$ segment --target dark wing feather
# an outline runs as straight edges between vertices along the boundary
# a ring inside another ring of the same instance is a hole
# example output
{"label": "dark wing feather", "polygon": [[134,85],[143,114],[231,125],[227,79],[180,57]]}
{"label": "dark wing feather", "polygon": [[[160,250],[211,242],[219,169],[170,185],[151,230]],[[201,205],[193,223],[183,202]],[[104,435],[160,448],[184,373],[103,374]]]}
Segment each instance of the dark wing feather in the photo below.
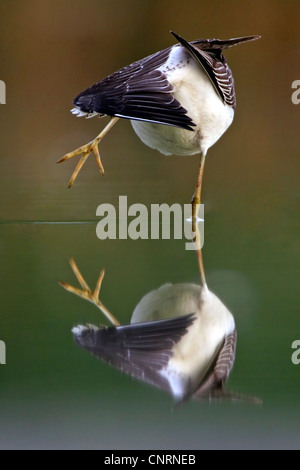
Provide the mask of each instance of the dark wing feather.
{"label": "dark wing feather", "polygon": [[187,49],[196,61],[200,63],[207,74],[220,97],[227,104],[235,108],[236,104],[236,100],[233,76],[232,73],[222,52],[223,50],[241,43],[261,39],[258,35],[235,38],[226,40],[212,39],[201,39],[189,42],[173,32],[171,32],[181,45]]}
{"label": "dark wing feather", "polygon": [[221,47],[213,49],[208,47],[208,43],[210,46],[210,40],[202,40],[194,41],[190,43],[180,36],[172,32],[175,38],[179,41],[181,45],[187,49],[192,56],[203,68],[223,102],[235,108],[236,103],[234,83],[232,73],[222,52]]}
{"label": "dark wing feather", "polygon": [[81,326],[73,329],[74,340],[81,347],[103,361],[125,373],[164,390],[170,392],[169,382],[160,374],[161,369],[166,366],[173,354],[172,349],[175,344],[178,343],[189,327],[193,322],[195,317],[192,313],[188,315],[166,320],[143,323],[139,323],[117,327],[104,327],[98,328],[94,326],[83,327]]}
{"label": "dark wing feather", "polygon": [[225,338],[224,342],[217,356],[216,360],[210,369],[206,377],[202,382],[197,390],[193,396],[197,398],[198,396],[199,398],[212,395],[213,396],[216,390],[222,390],[224,385],[228,378],[233,366],[235,359],[236,348],[237,338],[237,332],[235,329],[234,332],[229,335]]}
{"label": "dark wing feather", "polygon": [[192,130],[195,125],[187,114],[187,110],[182,107],[172,94],[173,87],[169,82],[165,74],[157,70],[167,59],[170,52],[170,48],[168,48],[130,65],[110,75],[78,95],[73,102],[82,111],[88,113],[98,112],[101,115],[107,115],[127,118],[133,120],[141,120],[180,127],[185,129]]}

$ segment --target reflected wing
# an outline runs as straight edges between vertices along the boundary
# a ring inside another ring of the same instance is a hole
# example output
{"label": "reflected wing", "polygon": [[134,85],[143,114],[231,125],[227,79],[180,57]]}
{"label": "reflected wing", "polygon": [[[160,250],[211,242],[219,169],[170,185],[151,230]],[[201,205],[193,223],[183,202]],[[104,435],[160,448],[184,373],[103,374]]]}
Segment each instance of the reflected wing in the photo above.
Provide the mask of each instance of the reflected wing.
{"label": "reflected wing", "polygon": [[215,362],[208,373],[206,377],[197,390],[193,396],[196,398],[207,397],[217,395],[221,393],[223,386],[227,380],[232,369],[235,359],[236,348],[237,338],[237,331],[233,330],[235,331],[226,337]]}
{"label": "reflected wing", "polygon": [[132,64],[110,75],[83,92],[77,96],[73,102],[82,112],[90,114],[95,113],[126,118],[134,120],[141,120],[180,127],[185,129],[192,130],[194,125],[191,119],[187,116],[187,112],[174,97],[172,94],[173,87],[169,82],[165,74],[157,70],[167,59],[170,53],[170,48],[168,48]]}
{"label": "reflected wing", "polygon": [[98,328],[94,326],[78,326],[73,329],[74,340],[81,347],[100,359],[125,373],[164,390],[170,392],[169,382],[161,375],[161,371],[168,363],[173,354],[172,349],[175,344],[178,343],[194,320],[193,314],[188,315],[168,320],[134,324],[117,327],[104,327]]}

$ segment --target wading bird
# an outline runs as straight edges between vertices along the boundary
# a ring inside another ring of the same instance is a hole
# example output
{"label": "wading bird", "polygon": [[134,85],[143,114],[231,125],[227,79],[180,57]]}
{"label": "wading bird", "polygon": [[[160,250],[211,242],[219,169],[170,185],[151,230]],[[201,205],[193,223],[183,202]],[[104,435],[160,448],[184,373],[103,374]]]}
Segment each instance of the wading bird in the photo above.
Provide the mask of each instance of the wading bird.
{"label": "wading bird", "polygon": [[246,401],[258,404],[259,400],[246,397],[223,389],[233,366],[235,358],[237,333],[233,316],[220,300],[205,285],[201,286],[193,284],[166,284],[144,296],[135,308],[129,325],[121,325],[98,298],[105,270],[102,270],[94,291],[91,290],[82,276],[75,262],[71,259],[72,269],[81,286],[81,290],[65,283],[59,283],[68,291],[95,304],[114,326],[77,325],[72,331],[75,342],[81,347],[99,359],[127,374],[171,394],[177,403],[179,403],[192,397],[196,399],[229,399],[233,401]]}
{"label": "wading bird", "polygon": [[189,155],[200,154],[200,166],[196,188],[193,199],[193,214],[195,215],[196,204],[200,204],[205,157],[208,149],[216,142],[232,123],[236,104],[235,88],[232,73],[223,54],[224,50],[237,44],[258,39],[261,36],[249,36],[225,40],[213,39],[201,39],[189,42],[172,32],[179,43],[136,62],[108,76],[78,95],[73,102],[75,106],[72,110],[73,114],[89,118],[95,116],[111,116],[111,120],[98,136],[90,142],[67,154],[59,161],[60,163],[81,154],[80,159],[70,180],[68,187],[72,186],[80,170],[91,152],[94,152],[98,166],[103,175],[104,171],[99,152],[98,144],[120,117],[130,119],[136,133],[144,143],[166,155]]}

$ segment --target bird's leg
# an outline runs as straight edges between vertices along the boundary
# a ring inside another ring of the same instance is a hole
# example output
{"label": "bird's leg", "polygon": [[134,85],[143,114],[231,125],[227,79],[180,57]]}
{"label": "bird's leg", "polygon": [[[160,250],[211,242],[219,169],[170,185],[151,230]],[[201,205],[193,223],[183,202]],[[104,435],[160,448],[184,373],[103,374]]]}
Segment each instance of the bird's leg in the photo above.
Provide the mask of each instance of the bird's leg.
{"label": "bird's leg", "polygon": [[70,285],[63,282],[59,282],[60,285],[69,292],[70,292],[84,299],[89,301],[95,305],[106,317],[114,326],[119,326],[120,324],[99,299],[99,296],[102,283],[105,273],[105,269],[101,270],[100,274],[95,287],[94,291],[92,291],[81,274],[73,258],[70,258],[70,264],[72,269],[82,289],[76,288]]}
{"label": "bird's leg", "polygon": [[202,253],[202,249],[201,236],[199,228],[198,223],[196,223],[196,228],[194,240],[193,240],[195,244],[196,248],[198,265],[200,274],[201,282],[203,288],[207,288],[205,273],[203,259]]}
{"label": "bird's leg", "polygon": [[195,192],[193,196],[192,202],[192,206],[193,228],[193,232],[196,232],[197,218],[197,211],[198,207],[201,203],[201,196],[202,182],[203,178],[206,152],[201,153],[199,170],[197,183]]}
{"label": "bird's leg", "polygon": [[118,120],[118,117],[113,117],[106,126],[97,137],[87,144],[86,144],[67,154],[56,163],[60,163],[70,159],[76,156],[81,155],[78,163],[72,175],[68,185],[69,189],[73,185],[83,165],[87,159],[91,152],[94,152],[97,164],[100,170],[101,174],[104,174],[104,169],[101,160],[99,152],[98,145],[103,138]]}
{"label": "bird's leg", "polygon": [[201,236],[198,224],[198,210],[201,203],[201,193],[206,153],[201,153],[200,164],[198,177],[196,189],[192,201],[192,231],[194,235],[194,239],[193,240],[195,244],[197,253],[197,257],[202,286],[205,288],[207,287],[205,275],[203,259],[202,252],[202,245]]}

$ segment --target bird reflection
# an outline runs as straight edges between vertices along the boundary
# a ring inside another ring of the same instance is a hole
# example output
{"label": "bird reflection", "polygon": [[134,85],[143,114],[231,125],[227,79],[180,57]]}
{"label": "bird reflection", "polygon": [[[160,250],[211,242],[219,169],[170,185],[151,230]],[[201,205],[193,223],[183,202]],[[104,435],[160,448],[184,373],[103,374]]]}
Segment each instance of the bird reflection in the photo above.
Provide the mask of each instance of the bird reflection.
{"label": "bird reflection", "polygon": [[201,399],[229,399],[233,401],[248,401],[259,403],[257,399],[243,396],[230,391],[226,391],[224,387],[234,364],[236,349],[237,333],[233,316],[217,296],[210,291],[205,282],[202,286],[188,283],[176,284],[166,284],[146,294],[135,308],[129,325],[122,326],[98,298],[104,276],[104,269],[100,274],[95,289],[91,290],[81,274],[74,260],[69,261],[81,288],[81,290],[65,283],[60,283],[65,289],[95,304],[114,326],[110,326],[78,325],[72,329],[75,342],[81,347],[100,359],[125,373],[168,392],[179,403],[190,398]]}

